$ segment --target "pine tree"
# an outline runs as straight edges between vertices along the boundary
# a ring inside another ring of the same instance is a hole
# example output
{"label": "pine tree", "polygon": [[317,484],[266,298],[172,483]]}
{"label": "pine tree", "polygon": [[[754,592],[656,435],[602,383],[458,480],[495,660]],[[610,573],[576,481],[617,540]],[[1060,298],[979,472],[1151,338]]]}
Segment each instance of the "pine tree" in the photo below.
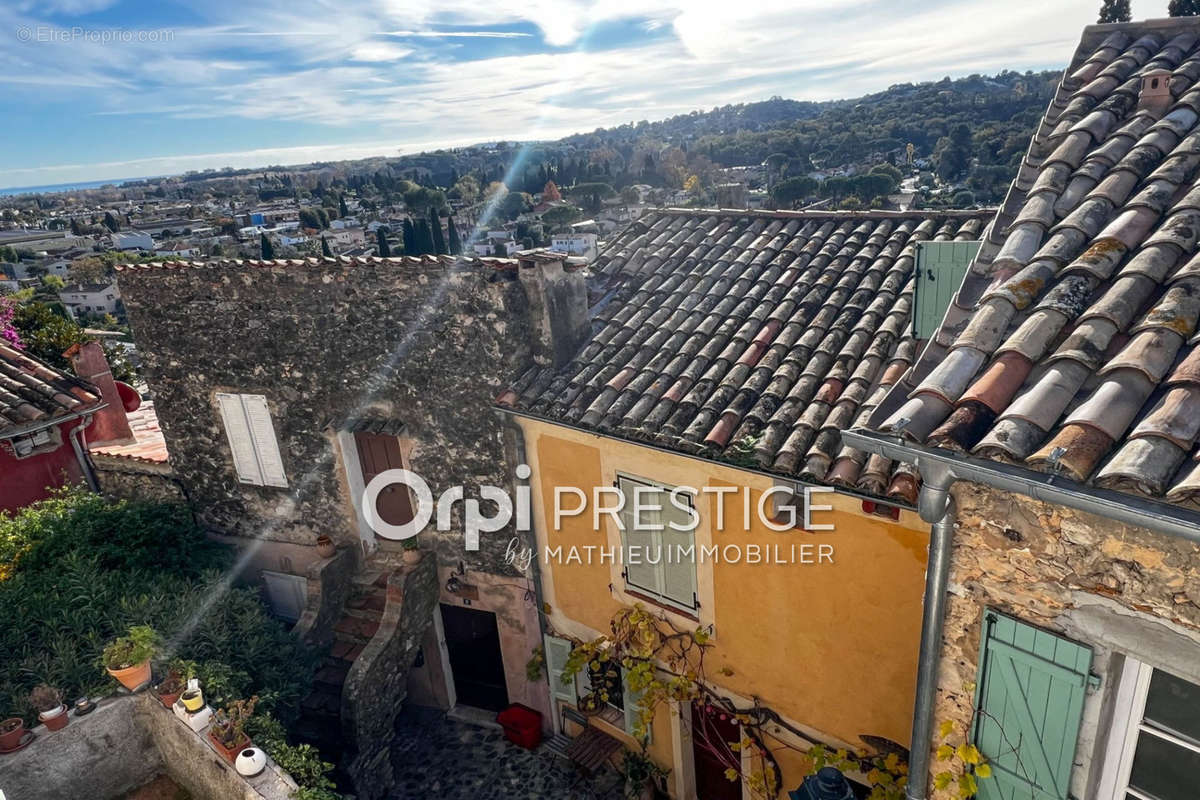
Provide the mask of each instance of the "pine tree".
{"label": "pine tree", "polygon": [[404,253],[407,255],[418,255],[418,250],[413,224],[411,219],[406,217],[403,222],[403,235]]}
{"label": "pine tree", "polygon": [[391,256],[390,248],[384,228],[381,227],[377,229],[377,244],[378,256],[386,258]]}
{"label": "pine tree", "polygon": [[453,216],[448,217],[447,231],[448,237],[448,246],[450,254],[458,256],[462,254],[462,242],[455,226]]}
{"label": "pine tree", "polygon": [[71,218],[70,227],[72,235],[78,236],[81,235],[81,230],[78,222],[75,218]]}
{"label": "pine tree", "polygon": [[1131,18],[1130,0],[1103,0],[1098,21],[1098,23],[1130,22]]}
{"label": "pine tree", "polygon": [[1200,16],[1200,0],[1170,0],[1168,7],[1168,13],[1170,17],[1191,16]]}
{"label": "pine tree", "polygon": [[430,209],[430,222],[434,252],[439,255],[448,253],[448,251],[442,229],[439,214],[432,206]]}
{"label": "pine tree", "polygon": [[105,211],[103,223],[111,232],[116,232],[120,230],[120,224],[114,215],[110,212]]}
{"label": "pine tree", "polygon": [[260,238],[261,258],[264,260],[270,260],[274,258],[274,254],[273,245],[265,233],[261,233]]}
{"label": "pine tree", "polygon": [[321,238],[321,245],[322,255],[325,257],[333,257],[333,254],[329,245],[325,237],[323,235]]}

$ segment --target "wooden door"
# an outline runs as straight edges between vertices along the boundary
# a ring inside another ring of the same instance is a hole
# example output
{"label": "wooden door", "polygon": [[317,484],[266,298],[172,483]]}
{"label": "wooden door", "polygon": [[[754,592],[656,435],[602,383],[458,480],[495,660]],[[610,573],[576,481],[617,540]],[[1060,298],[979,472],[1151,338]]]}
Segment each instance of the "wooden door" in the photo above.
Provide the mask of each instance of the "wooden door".
{"label": "wooden door", "polygon": [[490,612],[445,604],[441,604],[441,614],[457,703],[493,711],[503,710],[509,703],[496,615]]}
{"label": "wooden door", "polygon": [[[729,743],[737,743],[741,736],[738,724],[726,713],[719,709],[709,707],[704,704],[693,704],[692,709],[691,733],[695,774],[696,793],[698,800],[742,800],[742,783],[740,778],[730,781],[725,773],[728,769],[737,767],[740,763],[739,752],[731,750]],[[723,713],[726,719],[720,719]]]}
{"label": "wooden door", "polygon": [[[404,469],[404,464],[399,439],[393,436],[363,432],[354,433],[364,487],[377,475],[390,469]],[[406,485],[394,484],[385,487],[379,496],[376,505],[376,512],[383,521],[393,525],[404,525],[414,518],[413,504],[410,490]]]}

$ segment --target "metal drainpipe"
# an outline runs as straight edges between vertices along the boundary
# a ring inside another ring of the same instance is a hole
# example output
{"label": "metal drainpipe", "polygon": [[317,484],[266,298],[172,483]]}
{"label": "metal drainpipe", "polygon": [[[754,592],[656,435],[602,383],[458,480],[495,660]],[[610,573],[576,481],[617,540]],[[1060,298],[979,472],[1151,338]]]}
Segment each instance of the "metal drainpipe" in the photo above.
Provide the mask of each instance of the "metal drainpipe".
{"label": "metal drainpipe", "polygon": [[90,415],[82,418],[77,426],[71,429],[68,433],[69,438],[85,479],[92,492],[100,493],[100,487],[92,464],[85,448],[82,443],[84,430],[91,420]]}
{"label": "metal drainpipe", "polygon": [[919,511],[924,520],[932,523],[923,606],[923,616],[910,751],[909,782],[906,787],[907,800],[927,800],[938,672],[947,601],[947,589],[950,571],[956,508],[949,490],[955,479],[948,473],[943,473],[931,481],[928,475],[919,495]]}

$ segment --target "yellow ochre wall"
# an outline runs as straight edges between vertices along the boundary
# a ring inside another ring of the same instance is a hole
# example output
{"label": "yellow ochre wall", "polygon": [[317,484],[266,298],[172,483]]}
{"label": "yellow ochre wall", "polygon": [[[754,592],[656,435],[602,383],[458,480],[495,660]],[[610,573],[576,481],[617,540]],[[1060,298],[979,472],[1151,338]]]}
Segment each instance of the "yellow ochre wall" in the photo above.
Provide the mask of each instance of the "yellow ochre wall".
{"label": "yellow ochre wall", "polygon": [[[861,746],[860,734],[880,736],[908,745],[915,682],[928,528],[914,512],[902,511],[899,522],[864,513],[859,499],[835,493],[813,494],[813,504],[833,505],[834,511],[814,511],[813,522],[835,525],[830,532],[771,531],[753,515],[749,531],[741,523],[741,498],[727,498],[725,532],[715,532],[716,496],[700,495],[696,543],[780,545],[785,554],[791,542],[833,544],[833,564],[712,564],[699,566],[700,625],[714,624],[713,648],[706,657],[706,676],[736,697],[756,697],[807,732],[827,742]],[[669,486],[748,486],[756,508],[760,494],[774,485],[769,478],[726,466],[521,417],[531,475],[533,515],[541,559],[545,546],[619,545],[619,532],[606,516],[597,532],[590,513],[563,519],[560,532],[552,532],[554,486],[578,486],[590,495],[592,486],[612,486],[618,472]],[[618,568],[598,563],[569,564],[541,562],[541,574],[551,625],[560,632],[582,638],[608,631],[608,621],[617,610],[634,599],[624,595]],[[785,785],[794,788],[803,776],[787,774],[798,759],[782,758]],[[659,729],[670,720],[657,719],[653,749],[661,753],[666,737]]]}

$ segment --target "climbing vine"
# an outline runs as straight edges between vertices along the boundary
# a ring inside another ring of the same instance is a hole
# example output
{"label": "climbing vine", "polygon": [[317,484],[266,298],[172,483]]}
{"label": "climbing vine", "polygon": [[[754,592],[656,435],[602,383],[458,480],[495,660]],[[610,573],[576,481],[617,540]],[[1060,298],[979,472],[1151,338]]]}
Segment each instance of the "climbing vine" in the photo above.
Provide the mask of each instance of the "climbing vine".
{"label": "climbing vine", "polygon": [[[743,781],[754,797],[769,800],[782,790],[782,777],[776,753],[788,749],[807,756],[813,772],[825,765],[863,774],[871,788],[869,800],[903,800],[908,767],[899,753],[852,752],[820,745],[802,747],[785,738],[785,732],[804,742],[810,738],[756,698],[742,705],[720,693],[706,674],[706,657],[713,646],[704,628],[684,629],[639,604],[619,610],[610,620],[610,633],[589,641],[576,641],[560,675],[564,684],[571,684],[582,671],[588,676],[590,690],[578,699],[581,712],[596,712],[610,702],[616,679],[620,675],[630,698],[634,698],[632,733],[645,754],[652,723],[660,707],[673,703],[689,704],[700,713],[739,725],[740,739],[731,742],[717,732],[718,726],[692,721],[689,732],[693,743],[725,767],[724,774],[731,781]],[[945,790],[956,780],[950,770],[956,763],[963,768],[952,791],[958,798],[968,798],[978,789],[974,779],[991,773],[974,745],[952,742],[954,731],[943,726],[939,759],[946,763],[948,780],[939,772],[934,781]],[[527,669],[531,677],[541,674],[546,661],[542,649],[536,649]],[[716,673],[729,678],[734,672],[723,666]]]}

